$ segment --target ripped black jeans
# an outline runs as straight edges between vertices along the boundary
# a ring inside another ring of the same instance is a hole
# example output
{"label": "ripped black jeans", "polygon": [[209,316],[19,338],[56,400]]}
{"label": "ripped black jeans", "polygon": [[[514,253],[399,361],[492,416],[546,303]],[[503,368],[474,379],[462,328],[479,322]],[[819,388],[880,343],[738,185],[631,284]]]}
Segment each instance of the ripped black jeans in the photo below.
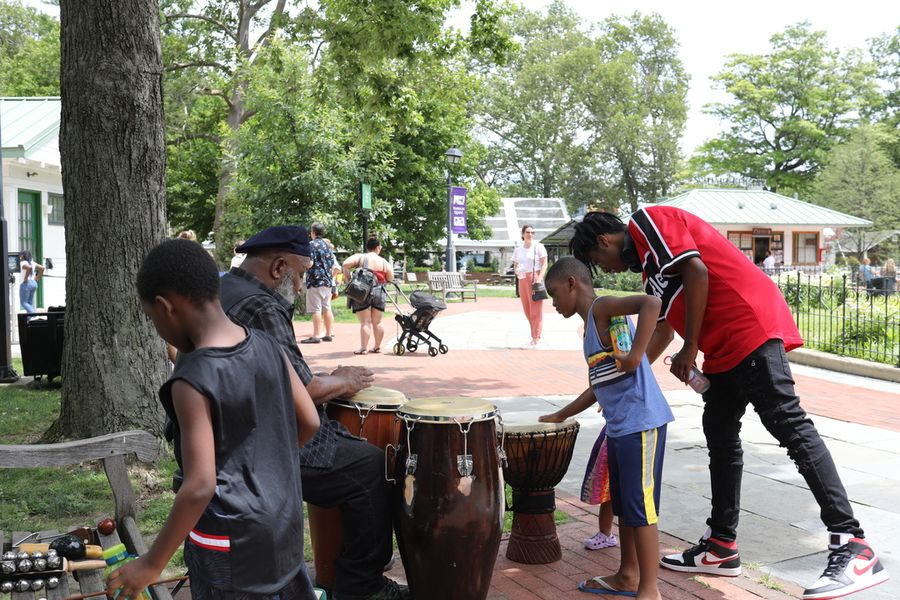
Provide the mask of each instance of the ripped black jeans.
{"label": "ripped black jeans", "polygon": [[841,481],[830,453],[812,422],[803,409],[794,391],[794,383],[782,341],[777,339],[768,341],[752,352],[734,368],[727,372],[707,375],[712,385],[704,395],[703,428],[709,450],[712,502],[711,517],[706,521],[715,537],[724,541],[735,541],[739,517],[743,458],[740,436],[741,420],[748,404],[752,405],[765,427],[787,451],[812,492],[820,508],[820,515],[829,532],[850,533],[863,538],[863,532],[854,516],[846,491]]}

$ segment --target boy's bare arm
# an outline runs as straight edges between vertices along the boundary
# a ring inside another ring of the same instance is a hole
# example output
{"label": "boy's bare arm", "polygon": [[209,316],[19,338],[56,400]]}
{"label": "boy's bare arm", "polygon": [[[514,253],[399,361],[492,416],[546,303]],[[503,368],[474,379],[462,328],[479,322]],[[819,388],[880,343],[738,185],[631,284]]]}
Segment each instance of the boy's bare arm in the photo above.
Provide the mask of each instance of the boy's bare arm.
{"label": "boy's bare arm", "polygon": [[294,407],[296,416],[299,446],[303,446],[314,437],[320,426],[320,421],[318,413],[308,391],[303,385],[285,354],[283,357],[286,365],[291,385]]}
{"label": "boy's bare arm", "polygon": [[680,380],[686,382],[691,369],[695,363],[699,348],[698,344],[699,336],[708,300],[708,269],[699,257],[692,257],[678,263],[675,268],[681,276],[683,284],[684,301],[685,309],[684,344],[681,350],[673,356],[670,371]]}
{"label": "boy's bare arm", "polygon": [[179,380],[172,385],[172,396],[181,434],[181,451],[184,480],[175,498],[170,514],[150,549],[146,554],[114,571],[107,581],[107,593],[115,598],[115,591],[121,588],[123,597],[136,599],[142,590],[155,581],[174,553],[180,547],[214,495],[216,483],[215,451],[211,413],[208,399],[185,381]]}
{"label": "boy's bare arm", "polygon": [[647,349],[656,328],[662,300],[654,296],[644,295],[633,295],[622,297],[605,296],[595,303],[593,307],[595,320],[598,324],[609,322],[610,318],[614,316],[636,314],[638,315],[631,351],[624,355],[618,353],[614,354],[618,362],[618,369],[624,372],[630,372],[637,369]]}
{"label": "boy's bare arm", "polygon": [[668,346],[671,342],[674,336],[674,331],[667,321],[658,321],[646,351],[649,363],[655,362],[665,351]]}
{"label": "boy's bare arm", "polygon": [[593,390],[589,387],[570,403],[564,407],[553,413],[539,417],[539,422],[562,422],[569,418],[582,412],[596,403],[596,399],[594,395]]}

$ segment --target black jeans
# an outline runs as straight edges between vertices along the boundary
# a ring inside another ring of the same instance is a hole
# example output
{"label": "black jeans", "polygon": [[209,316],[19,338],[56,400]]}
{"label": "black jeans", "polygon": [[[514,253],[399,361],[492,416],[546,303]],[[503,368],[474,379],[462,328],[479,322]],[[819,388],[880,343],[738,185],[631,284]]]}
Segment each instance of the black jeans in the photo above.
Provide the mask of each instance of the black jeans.
{"label": "black jeans", "polygon": [[373,594],[383,587],[383,569],[392,556],[392,518],[390,508],[391,490],[384,476],[384,452],[365,441],[338,436],[334,465],[328,469],[309,467],[300,468],[304,500],[322,507],[340,507],[344,542],[341,553],[335,563],[335,584],[334,595],[338,598],[360,598]]}
{"label": "black jeans", "polygon": [[863,538],[863,532],[856,519],[830,453],[795,395],[794,384],[782,340],[769,340],[750,354],[729,372],[707,375],[712,385],[704,395],[703,428],[709,452],[712,500],[712,513],[707,522],[715,537],[724,541],[735,541],[739,517],[741,484],[743,465],[740,435],[741,420],[748,404],[752,405],[765,427],[787,451],[812,492],[820,508],[820,516],[830,532],[850,533]]}

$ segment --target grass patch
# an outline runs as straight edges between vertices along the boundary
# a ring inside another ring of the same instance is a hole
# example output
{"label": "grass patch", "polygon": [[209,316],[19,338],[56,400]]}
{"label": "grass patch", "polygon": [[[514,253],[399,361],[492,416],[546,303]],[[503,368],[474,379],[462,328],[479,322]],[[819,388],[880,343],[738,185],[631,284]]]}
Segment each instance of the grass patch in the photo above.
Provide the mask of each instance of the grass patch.
{"label": "grass patch", "polygon": [[779,582],[769,573],[763,573],[758,580],[758,582],[767,588],[773,590],[783,592],[785,591]]}
{"label": "grass patch", "polygon": [[[507,510],[504,514],[503,533],[509,533],[511,530],[514,514],[511,510]],[[554,521],[556,525],[560,525],[569,521],[570,517],[562,511],[556,510],[554,513]],[[512,488],[507,484],[505,487],[506,505],[509,506],[512,504]]]}

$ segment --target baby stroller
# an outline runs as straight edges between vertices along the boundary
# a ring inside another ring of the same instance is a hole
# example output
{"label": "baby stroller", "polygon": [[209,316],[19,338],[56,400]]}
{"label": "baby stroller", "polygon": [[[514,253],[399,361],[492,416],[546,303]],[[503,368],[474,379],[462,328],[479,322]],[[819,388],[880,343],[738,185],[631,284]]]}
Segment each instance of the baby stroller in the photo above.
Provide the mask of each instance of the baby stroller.
{"label": "baby stroller", "polygon": [[[440,299],[423,291],[417,290],[412,292],[407,300],[414,310],[411,314],[404,314],[398,303],[394,301],[397,312],[395,319],[399,324],[402,331],[393,347],[395,355],[403,355],[406,351],[413,352],[417,350],[420,343],[428,344],[428,354],[433,357],[440,353],[445,354],[450,350],[444,343],[428,329],[435,316],[440,312],[446,309],[446,304]],[[406,296],[400,288],[396,286],[399,295]]]}

